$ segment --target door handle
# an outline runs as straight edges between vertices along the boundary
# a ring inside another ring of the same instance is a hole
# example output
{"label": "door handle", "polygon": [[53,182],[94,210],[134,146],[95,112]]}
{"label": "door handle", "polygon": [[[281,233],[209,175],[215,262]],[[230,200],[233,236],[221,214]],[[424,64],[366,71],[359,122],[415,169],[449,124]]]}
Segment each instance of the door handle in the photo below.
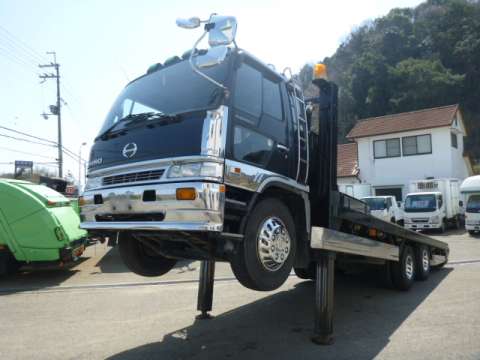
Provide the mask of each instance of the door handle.
{"label": "door handle", "polygon": [[281,144],[277,144],[277,148],[286,152],[290,151],[288,150],[290,149],[286,146]]}

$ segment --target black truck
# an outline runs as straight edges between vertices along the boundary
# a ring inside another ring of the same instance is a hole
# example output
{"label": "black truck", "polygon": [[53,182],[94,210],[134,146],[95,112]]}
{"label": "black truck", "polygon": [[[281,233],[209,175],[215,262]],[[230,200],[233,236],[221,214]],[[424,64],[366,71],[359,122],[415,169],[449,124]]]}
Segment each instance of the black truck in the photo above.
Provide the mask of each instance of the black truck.
{"label": "black truck", "polygon": [[[204,24],[204,33],[189,52],[149,67],[147,73],[127,85],[110,110],[91,151],[86,188],[81,200],[81,227],[118,245],[123,260],[132,272],[145,276],[160,276],[171,270],[179,259],[202,260],[198,304],[204,318],[211,309],[215,261],[228,261],[239,283],[249,288],[262,291],[274,290],[285,282],[293,269],[300,278],[316,279],[315,341],[324,345],[332,342],[333,280],[335,267],[361,262],[379,265],[396,288],[407,291],[415,280],[426,280],[432,267],[447,263],[449,250],[444,243],[369,216],[367,204],[339,192],[336,184],[337,114],[337,86],[326,79],[326,67],[316,65],[314,83],[319,95],[305,101],[300,87],[291,76],[276,71],[235,44],[236,18],[213,15],[206,21],[195,18],[176,21],[180,27],[194,28]],[[208,35],[209,50],[197,50],[200,41]]]}

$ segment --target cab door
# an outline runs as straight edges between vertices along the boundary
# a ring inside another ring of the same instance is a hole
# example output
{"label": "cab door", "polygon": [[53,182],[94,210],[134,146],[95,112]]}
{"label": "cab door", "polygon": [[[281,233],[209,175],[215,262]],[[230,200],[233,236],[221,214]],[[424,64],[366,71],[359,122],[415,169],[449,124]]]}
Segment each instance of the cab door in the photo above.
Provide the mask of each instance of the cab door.
{"label": "cab door", "polygon": [[234,160],[252,165],[285,176],[290,176],[290,146],[287,135],[288,125],[284,102],[282,98],[284,84],[280,78],[252,62],[248,62],[246,58],[237,69],[234,81],[232,115],[233,124],[230,131],[230,157]]}

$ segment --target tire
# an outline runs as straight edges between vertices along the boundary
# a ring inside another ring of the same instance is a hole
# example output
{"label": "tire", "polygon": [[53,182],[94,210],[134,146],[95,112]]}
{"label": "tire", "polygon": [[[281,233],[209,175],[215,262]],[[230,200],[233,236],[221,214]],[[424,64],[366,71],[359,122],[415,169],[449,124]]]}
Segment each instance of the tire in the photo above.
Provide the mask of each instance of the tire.
{"label": "tire", "polygon": [[475,235],[475,231],[473,230],[469,230],[468,232],[470,236],[474,236]]}
{"label": "tire", "polygon": [[[296,251],[296,238],[294,222],[289,210],[281,201],[274,199],[266,199],[259,202],[252,211],[247,222],[244,240],[238,247],[230,260],[232,271],[239,282],[244,286],[251,289],[261,291],[269,291],[277,289],[286,281],[292,269]],[[278,237],[272,240],[270,236]]]}
{"label": "tire", "polygon": [[294,271],[298,278],[308,280],[313,280],[316,278],[315,271],[315,263],[313,262],[309,264],[308,268],[294,268]]}
{"label": "tire", "polygon": [[398,262],[393,262],[391,265],[391,270],[392,282],[395,288],[402,291],[406,291],[410,289],[413,284],[415,278],[416,268],[415,256],[412,247],[407,244],[403,249]]}
{"label": "tire", "polygon": [[445,219],[443,221],[442,219],[442,224],[440,228],[439,227],[439,231],[442,235],[443,234],[446,232],[447,227]]}
{"label": "tire", "polygon": [[455,229],[459,230],[460,228],[461,230],[461,223],[460,218],[458,215],[455,219]]}
{"label": "tire", "polygon": [[170,271],[175,265],[177,261],[176,260],[167,258],[154,252],[135,238],[128,234],[120,234],[118,246],[120,255],[123,261],[130,271],[142,276],[149,277],[161,276]]}
{"label": "tire", "polygon": [[416,276],[416,280],[425,281],[429,277],[431,268],[430,265],[430,251],[428,247],[424,245],[420,245],[415,248]]}
{"label": "tire", "polygon": [[17,273],[20,268],[22,265],[22,263],[16,260],[14,256],[8,251],[5,251],[0,253],[0,275],[11,275]]}

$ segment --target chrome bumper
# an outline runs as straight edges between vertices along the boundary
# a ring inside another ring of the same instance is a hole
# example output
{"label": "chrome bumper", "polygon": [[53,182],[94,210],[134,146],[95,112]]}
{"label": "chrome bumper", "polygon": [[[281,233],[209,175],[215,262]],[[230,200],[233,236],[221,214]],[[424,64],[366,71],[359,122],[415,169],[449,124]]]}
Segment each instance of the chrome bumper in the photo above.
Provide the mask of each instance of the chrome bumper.
{"label": "chrome bumper", "polygon": [[[87,191],[83,195],[84,203],[81,207],[81,215],[82,221],[80,227],[87,230],[123,230],[176,231],[214,231],[221,232],[223,228],[223,220],[225,197],[223,185],[215,183],[188,182],[163,184],[144,185]],[[160,213],[165,216],[162,221],[97,221],[101,216],[132,215],[152,214],[150,213]],[[176,200],[176,188],[195,188],[197,195],[195,200]],[[156,196],[154,201],[143,201],[144,191],[155,190]],[[103,203],[95,204],[94,195],[101,195]]]}

